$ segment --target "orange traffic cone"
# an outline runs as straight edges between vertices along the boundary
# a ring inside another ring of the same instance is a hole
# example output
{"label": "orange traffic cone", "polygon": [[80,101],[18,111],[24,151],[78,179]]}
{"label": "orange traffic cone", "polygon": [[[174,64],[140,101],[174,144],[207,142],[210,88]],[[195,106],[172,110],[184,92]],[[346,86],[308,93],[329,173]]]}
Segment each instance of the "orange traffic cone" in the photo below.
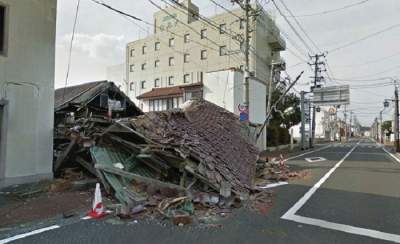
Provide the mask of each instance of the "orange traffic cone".
{"label": "orange traffic cone", "polygon": [[98,219],[103,217],[108,214],[104,211],[104,206],[102,202],[102,198],[101,194],[100,185],[98,182],[96,185],[95,193],[92,210],[87,215],[93,218]]}

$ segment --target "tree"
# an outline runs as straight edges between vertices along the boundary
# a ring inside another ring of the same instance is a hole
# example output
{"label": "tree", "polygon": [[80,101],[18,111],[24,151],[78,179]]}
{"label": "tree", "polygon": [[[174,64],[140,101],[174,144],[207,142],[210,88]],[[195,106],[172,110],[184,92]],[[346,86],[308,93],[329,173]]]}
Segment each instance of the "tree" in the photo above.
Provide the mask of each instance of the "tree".
{"label": "tree", "polygon": [[[301,121],[300,98],[293,93],[288,93],[283,99],[276,107],[276,109],[272,113],[272,118],[270,119],[270,123],[268,127],[268,146],[275,146],[284,144],[288,144],[290,139],[289,132],[289,128],[297,124]],[[272,93],[272,104],[274,104],[283,94],[281,90],[277,89]],[[283,112],[292,106],[293,110],[291,113],[284,115]]]}
{"label": "tree", "polygon": [[392,121],[384,121],[382,125],[382,129],[385,133],[386,130],[387,134],[389,134],[389,136],[392,132]]}

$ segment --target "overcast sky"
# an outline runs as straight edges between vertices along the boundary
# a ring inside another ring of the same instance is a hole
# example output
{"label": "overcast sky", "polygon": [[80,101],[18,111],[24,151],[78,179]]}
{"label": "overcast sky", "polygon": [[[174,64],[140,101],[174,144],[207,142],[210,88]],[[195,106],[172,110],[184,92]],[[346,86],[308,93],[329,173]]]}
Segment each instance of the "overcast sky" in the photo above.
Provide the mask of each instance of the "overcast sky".
{"label": "overcast sky", "polygon": [[[339,11],[306,17],[296,18],[320,50],[328,52],[327,59],[333,76],[340,79],[357,80],[367,80],[385,77],[400,77],[400,0],[364,0],[362,4]],[[81,0],[81,4],[72,56],[72,61],[69,85],[90,81],[106,79],[106,67],[124,62],[125,47],[126,43],[143,37],[147,35],[143,28],[148,29],[147,25],[139,24],[141,28],[125,18],[118,15],[101,6],[95,4],[89,0]],[[326,85],[350,84],[354,87],[351,91],[351,106],[348,108],[354,112],[363,125],[370,125],[381,109],[384,98],[392,98],[394,90],[392,86],[376,87],[375,83],[388,84],[389,80],[365,81],[342,81],[332,82],[327,80]],[[57,42],[56,65],[56,87],[63,87],[65,80],[68,52],[77,0],[58,0]],[[359,0],[283,0],[294,15],[308,15],[332,10],[363,1]],[[146,0],[103,0],[108,4],[152,23],[152,14],[158,10]],[[296,47],[287,41],[288,48],[306,60],[307,50],[275,8],[270,0],[259,1],[276,19],[279,26],[295,43]],[[311,73],[309,66],[305,63],[292,67],[302,61],[289,52],[284,52],[283,56],[287,63],[288,73],[294,78],[302,70],[307,71],[300,81],[301,86],[297,86],[297,90],[308,89]],[[209,16],[224,11],[208,0],[192,0],[199,7],[202,14]],[[365,40],[336,51],[331,51],[336,48],[368,36],[392,26],[392,29]],[[214,0],[229,8],[234,8],[229,0]],[[384,118],[389,119],[392,113],[392,109],[387,109]],[[275,0],[279,7],[289,15],[279,1]],[[373,84],[371,88],[359,87],[366,84]],[[293,18],[289,18],[290,23],[296,24]],[[159,0],[154,0],[161,5],[165,5]],[[304,34],[295,26],[304,39]]]}

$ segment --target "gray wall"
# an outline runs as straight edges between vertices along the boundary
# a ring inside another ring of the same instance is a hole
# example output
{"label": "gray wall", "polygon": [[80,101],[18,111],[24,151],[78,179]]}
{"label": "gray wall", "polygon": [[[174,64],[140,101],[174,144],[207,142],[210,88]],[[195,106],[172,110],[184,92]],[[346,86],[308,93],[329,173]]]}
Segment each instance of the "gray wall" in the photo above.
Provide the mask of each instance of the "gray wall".
{"label": "gray wall", "polygon": [[0,171],[0,187],[8,184],[17,183],[52,177],[52,147],[54,99],[54,73],[55,51],[56,10],[57,0],[0,0],[0,4],[7,5],[8,17],[7,23],[8,29],[8,45],[6,55],[0,55],[0,98],[8,102],[4,108],[7,114],[3,119],[3,123],[6,127],[2,138],[6,140],[1,152]]}

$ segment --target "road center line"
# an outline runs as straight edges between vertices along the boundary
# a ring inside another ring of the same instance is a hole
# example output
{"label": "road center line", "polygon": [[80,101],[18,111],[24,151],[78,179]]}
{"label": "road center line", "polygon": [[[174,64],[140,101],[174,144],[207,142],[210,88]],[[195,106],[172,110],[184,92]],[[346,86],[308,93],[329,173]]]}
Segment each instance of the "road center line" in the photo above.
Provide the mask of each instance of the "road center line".
{"label": "road center line", "polygon": [[304,195],[299,201],[295,203],[295,205],[290,208],[281,218],[286,219],[287,219],[295,214],[309,199],[315,192],[330,176],[345,160],[357,147],[360,143],[360,141],[333,167]]}

